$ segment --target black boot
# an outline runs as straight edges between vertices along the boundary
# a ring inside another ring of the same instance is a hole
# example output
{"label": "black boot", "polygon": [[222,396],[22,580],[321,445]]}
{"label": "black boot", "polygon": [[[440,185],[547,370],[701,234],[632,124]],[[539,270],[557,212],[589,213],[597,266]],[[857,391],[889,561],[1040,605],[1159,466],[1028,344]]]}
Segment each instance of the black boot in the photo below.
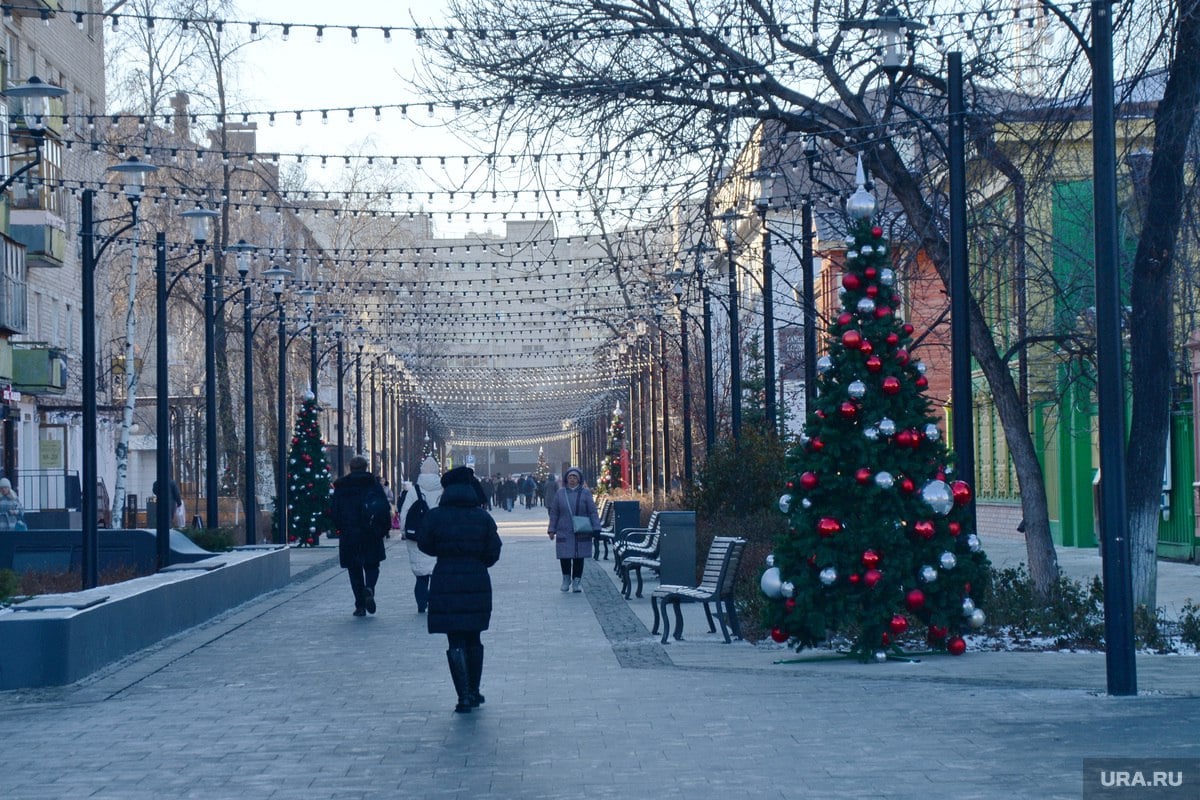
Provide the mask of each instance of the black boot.
{"label": "black boot", "polygon": [[477,707],[485,702],[485,698],[479,691],[483,663],[484,651],[482,646],[465,648],[468,670],[468,689],[470,693],[470,706]]}
{"label": "black boot", "polygon": [[466,652],[461,648],[453,648],[446,651],[450,671],[457,695],[458,701],[454,711],[458,713],[467,713],[471,712],[471,706],[468,685],[468,670]]}

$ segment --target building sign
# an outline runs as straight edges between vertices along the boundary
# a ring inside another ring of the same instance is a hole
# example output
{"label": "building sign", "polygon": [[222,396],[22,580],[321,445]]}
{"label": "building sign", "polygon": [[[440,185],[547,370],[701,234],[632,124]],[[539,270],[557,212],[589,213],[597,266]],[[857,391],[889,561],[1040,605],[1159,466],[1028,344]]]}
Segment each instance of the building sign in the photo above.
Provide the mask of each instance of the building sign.
{"label": "building sign", "polygon": [[63,469],[63,442],[59,440],[45,439],[39,440],[39,468],[44,470],[59,469]]}

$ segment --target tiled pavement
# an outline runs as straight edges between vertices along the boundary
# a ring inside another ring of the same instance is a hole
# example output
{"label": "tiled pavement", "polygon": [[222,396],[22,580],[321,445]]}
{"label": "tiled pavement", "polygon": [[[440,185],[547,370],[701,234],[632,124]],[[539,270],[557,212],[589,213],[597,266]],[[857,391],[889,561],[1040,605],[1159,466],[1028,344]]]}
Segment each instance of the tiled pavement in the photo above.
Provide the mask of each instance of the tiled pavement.
{"label": "tiled pavement", "polygon": [[541,510],[497,513],[506,547],[493,573],[496,611],[485,641],[484,708],[470,715],[455,715],[442,638],[428,635],[411,599],[412,580],[402,543],[390,541],[374,617],[353,619],[348,584],[329,547],[295,552],[292,584],[67,688],[0,693],[0,798],[318,798],[863,798],[1080,798],[1082,758],[1095,756],[1200,758],[1200,659],[1167,656],[1139,660],[1140,697],[1105,697],[1103,655],[971,653],[963,657],[877,665],[823,661],[776,664],[788,651],[721,642],[705,630],[699,610],[688,610],[685,641],[662,646],[644,630],[649,600],[623,601],[604,563],[588,562],[584,595],[562,594]]}

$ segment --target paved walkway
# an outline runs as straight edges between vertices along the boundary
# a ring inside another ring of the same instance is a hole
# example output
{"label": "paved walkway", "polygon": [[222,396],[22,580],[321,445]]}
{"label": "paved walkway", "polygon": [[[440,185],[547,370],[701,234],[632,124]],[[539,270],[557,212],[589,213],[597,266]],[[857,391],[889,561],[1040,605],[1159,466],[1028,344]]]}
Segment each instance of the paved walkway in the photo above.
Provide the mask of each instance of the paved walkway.
{"label": "paved walkway", "polygon": [[403,542],[390,540],[374,617],[353,618],[348,583],[329,547],[294,552],[293,583],[68,688],[0,693],[0,798],[237,798],[634,798],[1079,798],[1083,758],[1098,756],[1200,758],[1200,658],[1162,657],[1139,659],[1140,697],[1105,697],[1103,655],[982,653],[879,665],[827,660],[775,664],[790,651],[721,642],[707,632],[700,610],[687,609],[686,641],[660,646],[643,625],[649,600],[622,600],[605,563],[588,562],[584,594],[562,594],[541,510],[497,513],[506,547],[493,574],[496,611],[485,640],[484,707],[471,715],[455,715],[442,638],[429,636],[415,608]]}

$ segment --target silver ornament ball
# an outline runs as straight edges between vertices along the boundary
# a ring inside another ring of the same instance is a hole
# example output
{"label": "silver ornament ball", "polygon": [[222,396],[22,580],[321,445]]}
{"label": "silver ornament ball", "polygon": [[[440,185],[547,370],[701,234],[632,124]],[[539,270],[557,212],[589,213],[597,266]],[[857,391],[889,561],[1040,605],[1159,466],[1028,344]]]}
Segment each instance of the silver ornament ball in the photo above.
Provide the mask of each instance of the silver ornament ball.
{"label": "silver ornament ball", "polygon": [[963,616],[970,616],[976,609],[975,605],[972,599],[968,597],[962,601],[962,610]]}
{"label": "silver ornament ball", "polygon": [[832,567],[826,567],[820,571],[818,576],[821,583],[825,586],[829,586],[835,583],[837,579],[837,571]]}
{"label": "silver ornament ball", "polygon": [[878,424],[878,431],[885,436],[891,436],[895,434],[896,430],[896,425],[894,421],[885,417]]}
{"label": "silver ornament ball", "polygon": [[923,500],[938,514],[943,516],[949,513],[954,507],[953,496],[949,486],[942,480],[933,480],[928,482],[922,487],[921,494]]}
{"label": "silver ornament ball", "polygon": [[946,551],[941,554],[939,562],[943,570],[948,570],[953,569],[957,564],[956,556],[952,552]]}
{"label": "silver ornament ball", "polygon": [[791,505],[793,498],[791,494],[783,494],[779,500],[779,509],[784,514],[788,514],[790,511]]}
{"label": "silver ornament ball", "polygon": [[875,301],[868,297],[864,297],[859,300],[856,306],[857,312],[862,315],[868,315],[874,313],[876,306]]}
{"label": "silver ornament ball", "polygon": [[795,592],[795,587],[793,583],[789,581],[784,581],[781,586],[781,592],[784,597],[789,598],[794,596]]}
{"label": "silver ornament ball", "polygon": [[977,629],[983,627],[986,621],[986,613],[982,610],[977,608],[969,615],[968,619],[969,625],[973,628]]}
{"label": "silver ornament ball", "polygon": [[882,286],[890,287],[894,285],[895,281],[895,272],[889,268],[883,268],[879,274],[879,280]]}
{"label": "silver ornament ball", "polygon": [[864,382],[860,380],[856,380],[849,384],[847,389],[849,396],[855,399],[861,399],[866,393],[866,386]]}
{"label": "silver ornament ball", "polygon": [[935,442],[940,439],[940,429],[934,424],[930,423],[925,426],[923,430],[924,436],[928,441]]}
{"label": "silver ornament ball", "polygon": [[875,482],[878,487],[884,489],[891,489],[894,485],[894,477],[890,472],[884,471],[879,471],[874,478]]}
{"label": "silver ornament ball", "polygon": [[777,567],[769,567],[763,574],[760,580],[760,587],[762,591],[768,598],[777,599],[782,596],[782,581],[780,571]]}
{"label": "silver ornament ball", "polygon": [[937,570],[931,566],[925,564],[920,571],[920,577],[923,582],[928,583],[932,583],[937,580],[938,576]]}

